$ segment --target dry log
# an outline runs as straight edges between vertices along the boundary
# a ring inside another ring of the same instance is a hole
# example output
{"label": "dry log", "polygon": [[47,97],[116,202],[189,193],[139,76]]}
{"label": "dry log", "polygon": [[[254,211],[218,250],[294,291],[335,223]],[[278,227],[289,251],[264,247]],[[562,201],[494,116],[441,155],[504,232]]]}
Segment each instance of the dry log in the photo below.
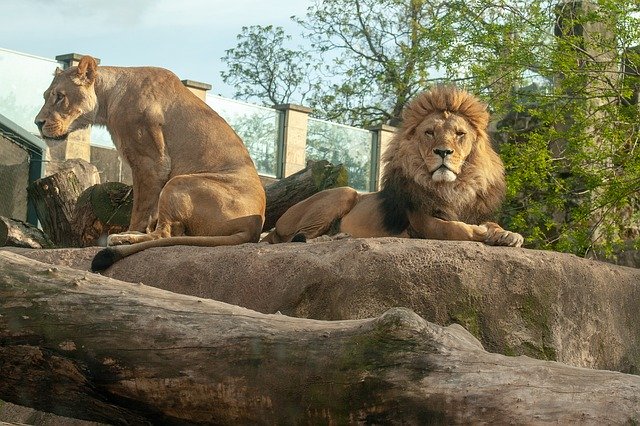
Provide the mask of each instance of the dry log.
{"label": "dry log", "polygon": [[334,165],[324,159],[320,161],[309,161],[306,168],[288,177],[282,179],[270,185],[265,188],[267,201],[265,219],[263,230],[267,231],[274,227],[277,220],[288,208],[297,203],[322,190],[342,186],[346,186],[348,181],[348,176],[346,168],[342,165]]}
{"label": "dry log", "polygon": [[34,203],[37,215],[44,231],[55,245],[63,247],[73,247],[78,246],[78,236],[74,233],[71,225],[77,199],[83,191],[93,185],[99,183],[99,174],[96,167],[85,161],[78,159],[66,160],[59,170],[54,174],[35,181],[27,188],[28,196]]}
{"label": "dry log", "polygon": [[48,238],[41,230],[31,225],[20,220],[0,216],[0,246],[7,246],[38,249],[43,248],[49,248],[53,246],[52,242]]}
{"label": "dry log", "polygon": [[65,416],[102,421],[112,424],[166,424],[203,423],[224,424],[397,423],[419,424],[492,423],[621,424],[640,420],[640,377],[615,372],[591,370],[523,357],[509,357],[487,353],[476,340],[458,324],[444,328],[427,322],[407,309],[395,308],[375,319],[327,322],[263,314],[218,302],[172,293],[138,284],[131,284],[77,270],[40,263],[10,252],[0,252],[0,383],[0,399]]}
{"label": "dry log", "polygon": [[72,229],[82,247],[102,245],[106,242],[106,236],[115,233],[126,231],[129,225],[133,202],[132,187],[121,182],[109,182],[92,186],[84,191],[80,196],[77,201],[72,219]]}

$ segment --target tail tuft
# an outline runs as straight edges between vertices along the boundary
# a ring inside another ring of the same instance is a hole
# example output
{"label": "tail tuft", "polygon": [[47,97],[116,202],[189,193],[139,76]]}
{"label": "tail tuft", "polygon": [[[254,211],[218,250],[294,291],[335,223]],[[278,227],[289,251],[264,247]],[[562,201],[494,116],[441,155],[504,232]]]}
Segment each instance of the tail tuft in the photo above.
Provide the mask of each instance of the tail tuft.
{"label": "tail tuft", "polygon": [[297,233],[299,234],[295,234],[292,239],[291,242],[301,242],[303,243],[307,241],[307,240],[306,236],[302,233]]}
{"label": "tail tuft", "polygon": [[122,258],[114,248],[108,247],[98,252],[94,257],[92,261],[91,268],[92,272],[101,272],[107,269],[117,261]]}

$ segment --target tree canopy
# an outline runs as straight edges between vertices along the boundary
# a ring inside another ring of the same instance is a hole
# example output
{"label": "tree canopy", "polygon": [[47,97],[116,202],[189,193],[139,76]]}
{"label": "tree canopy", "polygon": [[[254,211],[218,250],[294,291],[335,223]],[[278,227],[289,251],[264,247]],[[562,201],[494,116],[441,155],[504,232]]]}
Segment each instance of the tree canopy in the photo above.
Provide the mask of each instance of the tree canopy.
{"label": "tree canopy", "polygon": [[[304,66],[304,83],[289,76],[285,102],[303,102],[314,109],[315,116],[361,127],[400,120],[402,107],[417,93],[436,83],[452,83],[466,88],[486,100],[496,123],[494,138],[507,168],[508,192],[502,219],[508,228],[525,233],[529,247],[550,248],[584,254],[608,252],[640,236],[638,192],[640,188],[640,160],[638,140],[640,77],[640,0],[432,0],[317,0],[303,17],[296,18],[306,45],[292,50],[283,47],[287,38],[277,26],[244,30],[238,46],[248,50],[246,64],[228,55],[224,58],[230,69],[225,78],[242,75],[246,84],[237,96],[258,98],[268,103],[274,100],[263,94],[268,73],[251,73],[251,66],[295,70],[295,66]],[[265,53],[273,48],[286,55],[280,62]]]}

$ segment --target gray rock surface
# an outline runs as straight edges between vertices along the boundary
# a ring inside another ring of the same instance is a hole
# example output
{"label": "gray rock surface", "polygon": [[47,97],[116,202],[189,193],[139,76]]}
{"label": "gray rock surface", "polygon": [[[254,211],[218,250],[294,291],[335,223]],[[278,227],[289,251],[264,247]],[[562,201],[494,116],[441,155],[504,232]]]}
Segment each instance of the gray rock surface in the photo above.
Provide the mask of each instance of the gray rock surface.
{"label": "gray rock surface", "polygon": [[[261,312],[328,320],[353,319],[377,316],[392,307],[408,307],[427,320],[443,325],[459,323],[478,338],[487,350],[508,355],[528,355],[536,358],[560,361],[570,365],[639,374],[640,368],[640,270],[618,266],[559,253],[487,246],[478,243],[386,238],[270,245],[256,244],[217,248],[175,247],[150,249],[120,261],[104,274],[127,282],[139,282],[175,292],[213,299],[249,308]],[[17,251],[33,259],[87,270],[96,248],[80,249]]]}

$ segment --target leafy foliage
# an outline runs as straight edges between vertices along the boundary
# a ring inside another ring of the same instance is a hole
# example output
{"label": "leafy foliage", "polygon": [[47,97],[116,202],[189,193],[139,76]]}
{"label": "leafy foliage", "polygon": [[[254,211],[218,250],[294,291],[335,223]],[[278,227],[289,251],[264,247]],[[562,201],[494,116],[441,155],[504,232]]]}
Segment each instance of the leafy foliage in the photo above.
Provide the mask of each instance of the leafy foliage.
{"label": "leafy foliage", "polygon": [[584,255],[609,254],[626,240],[638,238],[638,192],[640,185],[638,142],[639,108],[632,98],[637,97],[640,79],[628,71],[640,64],[639,57],[632,47],[639,43],[638,3],[614,1],[553,3],[544,1],[522,1],[518,5],[495,2],[484,2],[482,10],[474,9],[479,22],[469,34],[478,59],[470,69],[469,90],[484,94],[495,116],[503,117],[499,137],[501,155],[507,166],[508,192],[503,217],[505,225],[526,235],[529,247],[548,248]]}
{"label": "leafy foliage", "polygon": [[236,47],[228,50],[222,60],[227,63],[229,70],[221,73],[224,82],[236,87],[235,97],[246,100],[257,100],[267,106],[271,106],[290,102],[291,97],[296,94],[298,103],[303,103],[307,94],[313,85],[310,80],[312,64],[310,54],[301,50],[285,48],[285,44],[292,38],[285,34],[282,27],[266,26],[258,26],[242,27],[242,32],[237,37],[239,41]]}
{"label": "leafy foliage", "polygon": [[[640,153],[639,138],[640,108],[640,0],[388,0],[316,0],[304,18],[296,18],[311,46],[296,53],[289,50],[283,62],[309,63],[305,76],[320,84],[307,86],[288,80],[295,88],[286,92],[302,103],[301,92],[319,117],[363,127],[382,122],[399,120],[402,107],[417,93],[438,82],[456,83],[486,99],[498,124],[495,140],[507,169],[508,193],[501,219],[507,228],[524,233],[529,247],[561,250],[583,255],[608,254],[631,241],[640,241]],[[251,41],[254,49],[268,52],[271,39],[279,43],[287,37],[273,28],[267,28]],[[253,52],[245,37],[240,39],[248,62],[265,60]],[[259,96],[259,82],[246,80],[246,95]],[[261,74],[247,71],[248,63],[229,72],[262,79]],[[304,55],[304,62],[295,58],[297,54]]]}

